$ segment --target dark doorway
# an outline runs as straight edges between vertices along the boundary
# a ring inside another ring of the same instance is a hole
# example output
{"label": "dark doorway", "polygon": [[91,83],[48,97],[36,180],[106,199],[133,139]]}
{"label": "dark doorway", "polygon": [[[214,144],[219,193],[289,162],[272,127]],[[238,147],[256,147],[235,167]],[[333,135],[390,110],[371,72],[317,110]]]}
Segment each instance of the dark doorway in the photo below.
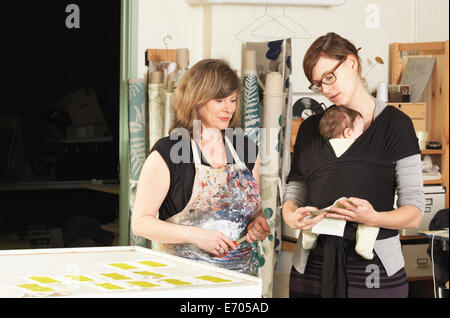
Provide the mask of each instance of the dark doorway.
{"label": "dark doorway", "polygon": [[[102,224],[113,221],[117,216],[118,196],[101,193],[97,195],[89,190],[59,190],[39,189],[39,182],[59,182],[79,180],[118,180],[119,136],[120,31],[121,0],[47,0],[43,1],[13,1],[4,12],[7,20],[7,97],[0,107],[0,130],[1,134],[0,179],[3,189],[0,194],[0,233],[10,230],[19,231],[40,223],[55,223],[48,226],[63,228],[72,217],[87,215]],[[29,191],[8,190],[7,184],[18,184],[31,181],[35,182],[37,192],[33,194]],[[12,199],[21,200],[21,204],[13,205]],[[55,219],[54,213],[60,213]]]}

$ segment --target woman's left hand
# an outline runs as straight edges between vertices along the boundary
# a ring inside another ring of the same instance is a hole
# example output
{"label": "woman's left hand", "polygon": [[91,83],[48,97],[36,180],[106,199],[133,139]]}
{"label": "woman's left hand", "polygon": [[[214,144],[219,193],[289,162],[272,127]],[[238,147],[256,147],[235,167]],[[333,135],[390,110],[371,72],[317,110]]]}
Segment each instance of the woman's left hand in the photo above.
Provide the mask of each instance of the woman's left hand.
{"label": "woman's left hand", "polygon": [[258,213],[255,218],[251,221],[247,228],[246,241],[250,243],[254,242],[255,241],[264,240],[270,233],[270,228],[265,217],[263,213]]}
{"label": "woman's left hand", "polygon": [[326,217],[339,219],[343,219],[354,222],[364,224],[371,226],[376,226],[376,219],[378,215],[378,212],[374,210],[373,206],[366,200],[352,197],[350,197],[348,203],[348,200],[340,200],[339,203],[343,206],[341,207],[332,206],[329,210],[333,212],[327,212]]}

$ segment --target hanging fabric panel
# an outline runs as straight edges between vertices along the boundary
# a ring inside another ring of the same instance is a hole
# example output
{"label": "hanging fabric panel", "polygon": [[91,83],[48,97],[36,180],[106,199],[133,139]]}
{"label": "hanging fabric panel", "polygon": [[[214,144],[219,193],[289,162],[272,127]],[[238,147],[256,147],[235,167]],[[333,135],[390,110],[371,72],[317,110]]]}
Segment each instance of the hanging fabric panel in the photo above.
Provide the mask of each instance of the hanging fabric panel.
{"label": "hanging fabric panel", "polygon": [[[130,174],[129,179],[129,193],[130,221],[131,219],[136,192],[136,187],[146,156],[146,106],[146,81],[143,79],[130,79],[128,82],[128,89],[129,141],[129,170]],[[130,228],[130,245],[134,246],[135,245],[145,247],[147,246],[147,240],[141,237],[135,236]]]}
{"label": "hanging fabric panel", "polygon": [[[262,207],[270,227],[271,232],[267,239],[259,243],[257,251],[258,275],[263,281],[263,297],[272,297],[273,275],[276,262],[281,246],[281,206],[280,192],[282,188],[280,174],[281,158],[285,134],[283,130],[285,123],[286,108],[288,108],[287,100],[289,85],[289,77],[291,73],[290,57],[291,47],[291,39],[266,42],[248,43],[244,45],[243,51],[255,51],[257,75],[264,86],[264,96],[261,106],[261,125],[263,129],[260,136],[261,147],[260,154],[262,162],[261,169],[262,183],[261,187]],[[269,82],[266,81],[269,76]]]}
{"label": "hanging fabric panel", "polygon": [[164,133],[164,124],[165,102],[165,91],[163,81],[163,73],[158,71],[150,72],[150,83],[148,87],[149,105],[149,151],[153,146],[159,139],[163,137]]}
{"label": "hanging fabric panel", "polygon": [[243,114],[244,134],[257,144],[260,148],[259,130],[261,123],[261,114],[259,96],[259,89],[257,80],[255,51],[250,50],[245,52],[243,79]]}

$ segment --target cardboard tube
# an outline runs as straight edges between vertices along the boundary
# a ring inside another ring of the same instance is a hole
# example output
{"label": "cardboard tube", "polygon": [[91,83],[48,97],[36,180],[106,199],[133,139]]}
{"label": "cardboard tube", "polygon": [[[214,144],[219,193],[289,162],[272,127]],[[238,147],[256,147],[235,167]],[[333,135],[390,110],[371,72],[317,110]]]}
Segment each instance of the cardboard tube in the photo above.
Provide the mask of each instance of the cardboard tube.
{"label": "cardboard tube", "polygon": [[164,73],[161,71],[155,71],[150,73],[150,84],[162,84],[164,79]]}
{"label": "cardboard tube", "polygon": [[243,72],[246,73],[252,73],[256,72],[256,51],[252,50],[247,50],[249,51],[245,51],[244,59],[244,63]]}
{"label": "cardboard tube", "polygon": [[189,50],[186,48],[181,48],[176,50],[176,59],[179,69],[187,69],[189,65]]}
{"label": "cardboard tube", "polygon": [[282,96],[283,94],[283,83],[282,78],[280,73],[276,72],[269,72],[266,77],[264,95],[278,96]]}

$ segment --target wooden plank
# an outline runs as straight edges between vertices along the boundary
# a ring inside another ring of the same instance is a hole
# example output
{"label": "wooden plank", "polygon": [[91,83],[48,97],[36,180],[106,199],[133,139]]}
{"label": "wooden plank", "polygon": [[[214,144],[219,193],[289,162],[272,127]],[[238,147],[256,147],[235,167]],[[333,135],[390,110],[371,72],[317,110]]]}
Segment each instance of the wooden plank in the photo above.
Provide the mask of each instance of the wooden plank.
{"label": "wooden plank", "polygon": [[400,52],[399,43],[393,43],[392,42],[390,51],[391,73],[391,84],[399,84],[401,78],[402,68],[402,62]]}
{"label": "wooden plank", "polygon": [[441,179],[431,180],[424,180],[423,183],[425,185],[444,185],[444,181],[442,177]]}
{"label": "wooden plank", "polygon": [[85,183],[81,185],[83,188],[96,191],[120,195],[120,185],[118,184],[99,184]]}
{"label": "wooden plank", "polygon": [[425,119],[412,119],[413,124],[415,131],[426,131],[426,123]]}
{"label": "wooden plank", "polygon": [[445,54],[445,43],[441,41],[437,42],[429,42],[407,43],[398,43],[398,49],[401,51],[420,51],[422,55],[423,54]]}
{"label": "wooden plank", "polygon": [[444,154],[445,152],[445,150],[443,149],[425,149],[421,151],[422,155],[433,155]]}
{"label": "wooden plank", "polygon": [[283,250],[291,252],[294,252],[296,248],[296,243],[291,242],[283,240],[282,243],[281,247],[282,249]]}
{"label": "wooden plank", "polygon": [[426,104],[424,103],[389,103],[389,105],[391,105],[397,108],[409,116],[410,118],[415,119],[425,119],[426,117]]}
{"label": "wooden plank", "polygon": [[176,50],[174,49],[147,49],[147,51],[146,58],[147,62],[154,61],[165,61],[176,62]]}

